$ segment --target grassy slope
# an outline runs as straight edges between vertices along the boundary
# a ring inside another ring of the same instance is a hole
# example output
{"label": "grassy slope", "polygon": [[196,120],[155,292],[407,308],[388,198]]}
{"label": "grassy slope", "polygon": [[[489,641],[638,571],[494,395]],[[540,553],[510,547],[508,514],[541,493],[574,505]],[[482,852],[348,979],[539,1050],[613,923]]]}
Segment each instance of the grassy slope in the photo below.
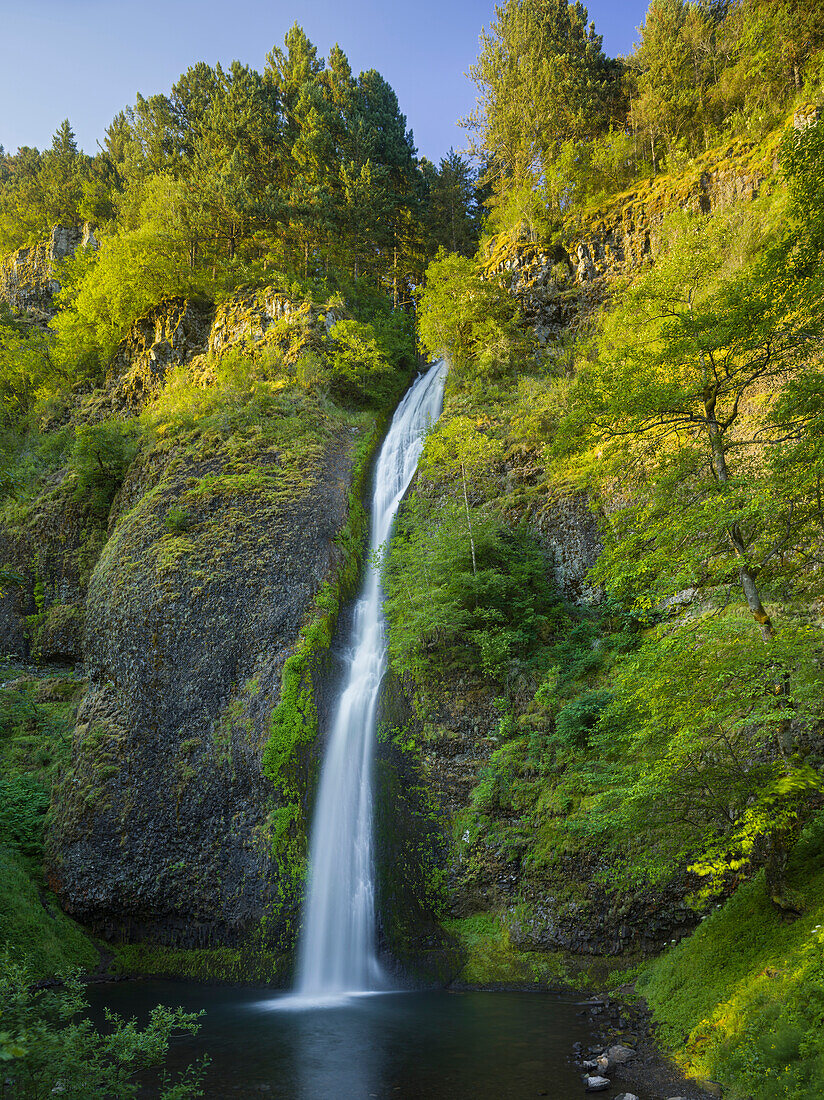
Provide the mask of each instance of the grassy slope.
{"label": "grassy slope", "polygon": [[741,887],[727,903],[704,922],[692,936],[648,965],[638,980],[638,988],[648,1000],[663,1039],[688,1071],[723,1082],[731,1098],[769,1099],[824,1096],[824,816],[806,831],[793,856],[789,882],[805,899],[804,913],[794,922],[783,918],[767,899],[761,875]]}
{"label": "grassy slope", "polygon": [[37,978],[49,977],[73,967],[90,970],[99,963],[99,952],[77,923],[62,913],[43,879],[42,868],[45,808],[55,770],[65,761],[68,750],[68,738],[82,686],[70,676],[21,676],[9,670],[0,672],[0,863],[0,957],[5,949]]}
{"label": "grassy slope", "polygon": [[60,911],[54,898],[39,882],[39,870],[8,846],[0,846],[0,950],[8,949],[13,958],[26,963],[30,973],[37,978],[49,977],[75,967],[88,971],[95,968],[99,961],[99,954],[93,943],[76,923]]}

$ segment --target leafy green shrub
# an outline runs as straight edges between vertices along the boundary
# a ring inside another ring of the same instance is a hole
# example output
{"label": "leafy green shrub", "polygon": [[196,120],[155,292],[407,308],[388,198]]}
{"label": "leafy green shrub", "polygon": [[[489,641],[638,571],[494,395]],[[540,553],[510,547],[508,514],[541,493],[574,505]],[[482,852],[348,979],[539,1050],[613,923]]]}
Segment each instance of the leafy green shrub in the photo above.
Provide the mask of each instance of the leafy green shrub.
{"label": "leafy green shrub", "polygon": [[613,699],[610,691],[590,691],[574,699],[565,705],[556,718],[556,732],[559,740],[571,747],[584,748],[588,746],[591,734],[603,709]]}
{"label": "leafy green shrub", "polygon": [[70,464],[76,476],[75,493],[78,499],[88,500],[95,512],[106,514],[127,472],[139,449],[139,428],[134,422],[111,419],[78,427],[70,457]]}
{"label": "leafy green shrub", "polygon": [[0,778],[0,844],[8,844],[26,856],[35,857],[42,855],[42,844],[45,816],[49,806],[49,795],[35,779],[25,775],[18,775],[7,778]]}
{"label": "leafy green shrub", "polygon": [[463,375],[476,374],[488,379],[508,374],[524,364],[531,354],[531,340],[520,325],[520,312],[515,300],[497,280],[484,278],[474,262],[456,254],[446,255],[442,249],[427,269],[425,285],[420,294],[419,321],[420,341],[432,356],[447,354],[453,370]]}
{"label": "leafy green shrub", "polygon": [[137,228],[101,239],[99,250],[81,249],[59,265],[57,276],[62,288],[59,298],[62,308],[50,327],[56,332],[55,358],[63,370],[76,376],[98,377],[132,322],[168,296],[214,292],[216,288],[207,269],[195,270],[190,263],[185,228],[175,214],[180,204],[184,185],[162,172],[144,183],[144,200],[140,215],[142,222]]}
{"label": "leafy green shrub", "polygon": [[397,668],[403,672],[442,672],[450,666],[466,667],[504,681],[528,660],[559,600],[544,553],[526,529],[508,530],[497,517],[469,508],[474,552],[468,536],[467,508],[450,500],[429,501],[417,497],[404,506],[388,555],[385,579],[390,625],[390,651]]}
{"label": "leafy green shrub", "polygon": [[332,351],[330,358],[329,382],[332,393],[345,401],[365,402],[381,406],[388,403],[397,389],[398,378],[394,366],[386,354],[374,325],[349,319],[337,322],[331,329]]}
{"label": "leafy green shrub", "polygon": [[[163,1066],[174,1031],[198,1032],[197,1015],[159,1006],[152,1011],[148,1025],[141,1030],[134,1019],[128,1022],[113,1014],[108,1018],[106,1033],[100,1033],[84,1015],[88,1006],[80,980],[75,976],[67,977],[59,988],[41,989],[32,984],[33,975],[6,955],[0,962],[0,1016],[4,1028],[0,1034],[0,1057],[5,1085],[10,1085],[11,1095],[22,1100],[34,1100],[54,1094],[86,1100],[121,1100],[138,1095],[139,1079],[147,1068]],[[184,1100],[205,1095],[201,1086],[205,1065],[189,1066],[172,1085],[161,1075],[160,1100]]]}
{"label": "leafy green shrub", "polygon": [[27,418],[37,399],[49,385],[54,373],[49,352],[49,341],[40,329],[28,329],[16,324],[11,319],[5,320],[0,314],[0,428],[16,428]]}
{"label": "leafy green shrub", "polygon": [[[591,753],[570,760],[562,782],[569,789],[595,791],[560,827],[620,852],[626,876],[659,881],[686,865],[706,878],[709,893],[733,873],[770,865],[770,851],[789,849],[821,797],[822,779],[806,756],[808,750],[803,731],[816,731],[823,716],[819,629],[783,620],[768,650],[745,609],[707,614],[649,632],[639,647],[616,661],[611,670],[609,693],[598,690],[576,700],[557,716],[557,729],[571,739],[581,735],[590,700],[599,710],[586,735]],[[777,905],[782,903],[779,863],[771,888]],[[788,730],[786,698],[791,698],[794,732]]]}
{"label": "leafy green shrub", "polygon": [[169,509],[164,520],[164,526],[167,531],[176,534],[184,534],[190,530],[193,520],[191,512],[184,507],[178,506],[172,506]]}

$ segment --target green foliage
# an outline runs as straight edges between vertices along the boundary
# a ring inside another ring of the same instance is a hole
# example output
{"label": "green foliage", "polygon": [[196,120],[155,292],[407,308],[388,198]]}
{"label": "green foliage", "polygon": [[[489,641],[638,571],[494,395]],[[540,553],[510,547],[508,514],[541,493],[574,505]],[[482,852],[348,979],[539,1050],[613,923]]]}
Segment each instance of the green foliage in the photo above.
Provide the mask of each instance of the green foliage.
{"label": "green foliage", "polygon": [[[38,989],[31,984],[32,975],[6,955],[0,968],[0,1053],[5,1081],[14,1096],[31,1100],[57,1092],[75,1100],[137,1097],[144,1069],[163,1066],[174,1031],[198,1031],[197,1015],[158,1006],[152,1011],[148,1025],[140,1030],[135,1020],[127,1021],[111,1013],[105,1033],[98,1032],[82,1014],[87,1007],[81,983],[74,975],[66,978],[62,986],[52,989]],[[178,1100],[205,1095],[201,1086],[205,1065],[191,1066],[173,1084],[161,1073],[159,1096],[166,1100]]]}
{"label": "green foliage", "polygon": [[556,733],[559,740],[569,747],[581,749],[588,747],[592,733],[604,708],[612,701],[612,693],[601,690],[587,692],[570,701],[559,712],[555,720]]}
{"label": "green foliage", "polygon": [[49,795],[37,780],[28,775],[17,775],[0,779],[0,845],[9,845],[26,856],[37,856],[42,854],[44,820],[49,804]]}
{"label": "green foliage", "polygon": [[164,526],[169,533],[178,534],[185,534],[191,527],[193,520],[191,512],[185,508],[177,506],[172,506],[169,509],[164,520]]}
{"label": "green foliage", "polygon": [[812,124],[799,129],[788,130],[783,137],[781,148],[782,168],[787,179],[790,198],[791,239],[794,247],[793,259],[801,276],[815,276],[818,258],[824,251],[824,218],[821,213],[824,208],[824,126]]}
{"label": "green foliage", "polygon": [[[67,761],[72,726],[80,684],[69,677],[55,677],[50,679],[22,678],[22,682],[6,686],[0,693],[0,758],[3,764],[4,781],[13,784],[21,774],[36,780],[46,792],[57,769]],[[25,784],[19,791],[29,790]],[[6,671],[3,678],[10,678]]]}
{"label": "green foliage", "polygon": [[654,270],[626,289],[605,321],[597,355],[580,370],[571,398],[571,421],[584,420],[598,454],[590,483],[622,480],[629,501],[610,515],[606,552],[594,574],[622,598],[634,597],[641,612],[686,587],[723,583],[737,572],[747,603],[769,637],[770,627],[756,588],[794,552],[801,553],[814,535],[814,503],[801,498],[794,478],[769,477],[749,456],[780,443],[782,433],[771,428],[763,412],[769,408],[770,393],[805,370],[806,356],[817,340],[820,286],[789,283],[775,253],[771,266],[762,261],[742,263],[741,238],[750,249],[746,219],[734,213],[706,224],[684,221]]}
{"label": "green foliage", "polygon": [[506,682],[528,663],[534,645],[551,616],[557,600],[545,556],[525,529],[507,530],[499,518],[476,509],[469,510],[475,553],[475,566],[466,526],[466,508],[448,499],[430,500],[417,496],[404,507],[389,550],[385,574],[387,612],[391,622],[390,651],[394,665],[402,672],[439,675],[449,668],[466,668]]}
{"label": "green foliage", "polygon": [[46,679],[29,679],[0,691],[0,896],[0,947],[13,950],[37,978],[51,977],[70,965],[90,969],[98,964],[98,952],[82,930],[62,912],[42,882],[43,839],[52,782],[57,770],[67,762],[79,684],[66,676]]}
{"label": "green foliage", "polygon": [[824,1089],[821,1013],[824,996],[824,945],[822,941],[824,870],[821,858],[822,823],[820,817],[803,835],[792,858],[788,876],[793,887],[804,897],[805,913],[790,923],[771,906],[760,879],[742,886],[726,904],[707,918],[693,935],[646,967],[637,984],[650,1004],[663,1038],[676,1049],[678,1060],[693,1073],[721,1082],[733,1100],[801,1100]]}
{"label": "green foliage", "polygon": [[520,327],[519,310],[514,300],[495,279],[484,279],[473,262],[456,254],[440,254],[427,268],[426,283],[420,296],[418,319],[420,341],[432,356],[446,354],[453,370],[459,373],[470,372],[484,378],[495,378],[513,372],[528,358],[531,347],[529,338]]}
{"label": "green foliage", "polygon": [[578,140],[596,133],[606,116],[615,74],[601,51],[601,38],[587,22],[587,12],[582,4],[558,0],[547,3],[510,1],[499,6],[489,30],[481,31],[481,53],[469,72],[479,91],[478,106],[464,123],[476,136],[473,151],[488,158],[487,176],[498,194],[505,194],[510,185],[516,190],[531,189],[550,168],[557,145],[566,140]]}
{"label": "green foliage", "polygon": [[442,158],[438,169],[422,159],[421,168],[428,187],[428,196],[423,218],[431,239],[433,252],[442,247],[448,252],[456,252],[464,256],[473,256],[477,248],[480,229],[480,214],[477,189],[470,166],[461,155],[450,149],[448,156]]}
{"label": "green foliage", "polygon": [[24,244],[30,244],[47,236],[54,224],[74,225],[87,219],[98,221],[111,214],[109,196],[115,181],[106,157],[91,158],[80,153],[69,120],[64,119],[54,136],[51,148],[41,153],[29,147],[20,148],[15,156],[4,156],[0,148],[0,252],[7,252]]}
{"label": "green foliage", "polygon": [[331,392],[337,397],[345,401],[366,402],[383,408],[398,392],[398,381],[405,382],[405,374],[396,375],[391,362],[384,351],[374,325],[349,319],[339,321],[332,327],[330,333],[332,344],[329,380]]}
{"label": "green foliage", "polygon": [[112,419],[84,425],[77,428],[70,456],[70,467],[75,475],[75,493],[78,499],[88,500],[95,511],[106,514],[139,448],[139,426],[134,422]]}
{"label": "green foliage", "polygon": [[21,855],[13,848],[0,844],[0,949],[13,951],[16,958],[24,960],[32,978],[49,979],[73,966],[89,972],[99,965],[100,958],[98,950],[79,926],[61,911],[56,900],[41,884],[30,859]]}
{"label": "green foliage", "polygon": [[[166,297],[212,292],[216,289],[207,276],[192,270],[187,262],[185,241],[178,240],[165,224],[148,216],[137,229],[102,239],[99,250],[79,249],[75,256],[62,262],[57,273],[62,289],[59,299],[62,309],[51,324],[57,336],[54,355],[62,371],[98,378],[132,322]],[[165,217],[171,217],[174,210],[174,196],[164,195],[161,206]],[[158,177],[156,184],[166,182]]]}
{"label": "green foliage", "polygon": [[5,430],[17,427],[21,422],[25,423],[37,402],[55,382],[55,372],[51,362],[49,341],[39,329],[27,328],[14,322],[0,313],[0,426]]}
{"label": "green foliage", "polygon": [[663,168],[677,176],[692,158],[735,135],[758,143],[785,118],[793,99],[820,100],[824,37],[818,10],[797,0],[651,0],[632,55],[612,61],[601,53],[601,41],[581,4],[559,0],[547,3],[513,1],[500,5],[488,30],[482,31],[480,56],[469,71],[479,91],[477,108],[461,123],[471,132],[471,149],[483,167],[482,179],[491,190],[488,228],[533,240],[550,238],[562,222],[569,225],[598,201]]}
{"label": "green foliage", "polygon": [[665,877],[691,855],[699,870],[712,881],[760,860],[759,839],[781,829],[799,830],[822,783],[805,757],[810,753],[809,737],[822,719],[820,645],[817,631],[784,622],[767,652],[756,630],[738,617],[707,615],[673,627],[662,627],[614,668],[610,696],[601,695],[599,718],[591,734],[592,758],[583,768],[582,781],[593,783],[596,790],[567,825],[601,837],[600,843],[616,846],[639,876]]}

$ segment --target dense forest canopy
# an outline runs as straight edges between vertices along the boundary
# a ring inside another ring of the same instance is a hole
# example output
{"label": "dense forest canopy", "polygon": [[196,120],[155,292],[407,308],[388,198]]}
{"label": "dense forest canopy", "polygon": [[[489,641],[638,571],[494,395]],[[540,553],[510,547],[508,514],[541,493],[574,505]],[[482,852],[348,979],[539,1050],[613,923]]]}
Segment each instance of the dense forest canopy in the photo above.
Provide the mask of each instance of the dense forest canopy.
{"label": "dense forest canopy", "polygon": [[375,69],[354,76],[344,52],[336,45],[325,62],[297,24],[269,54],[262,74],[236,61],[226,69],[201,62],[186,71],[168,93],[144,97],[112,119],[97,156],[80,153],[68,119],[61,124],[49,150],[24,149],[0,156],[0,250],[6,252],[46,237],[54,224],[92,223],[102,241],[102,267],[111,249],[119,266],[135,265],[147,273],[142,308],[161,292],[194,291],[215,294],[267,270],[308,278],[316,276],[364,277],[405,302],[439,244],[471,253],[477,242],[479,212],[468,162],[452,151],[438,167],[419,157],[393,89]]}
{"label": "dense forest canopy", "polygon": [[632,55],[609,60],[583,4],[556,0],[512,0],[495,8],[495,19],[481,35],[481,53],[469,73],[478,88],[478,107],[464,121],[473,151],[493,192],[492,227],[501,228],[520,218],[532,232],[536,218],[545,230],[569,218],[570,208],[594,201],[646,175],[673,168],[728,137],[743,135],[760,138],[777,124],[787,99],[820,76],[821,48],[824,43],[824,15],[820,3],[807,4],[790,0],[652,0]]}

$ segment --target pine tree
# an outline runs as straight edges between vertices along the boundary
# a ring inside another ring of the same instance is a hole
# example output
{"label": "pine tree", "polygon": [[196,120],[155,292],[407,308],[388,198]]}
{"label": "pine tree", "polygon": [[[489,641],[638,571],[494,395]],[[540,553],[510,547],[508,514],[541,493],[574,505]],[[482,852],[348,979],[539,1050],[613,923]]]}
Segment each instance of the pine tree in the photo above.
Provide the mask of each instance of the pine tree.
{"label": "pine tree", "polygon": [[472,133],[472,153],[486,156],[499,193],[505,189],[531,188],[553,158],[560,143],[590,136],[606,124],[615,74],[602,52],[602,40],[590,22],[584,5],[563,0],[508,0],[496,10],[496,20],[481,34],[481,55],[468,72],[478,87],[479,106],[462,124]]}

